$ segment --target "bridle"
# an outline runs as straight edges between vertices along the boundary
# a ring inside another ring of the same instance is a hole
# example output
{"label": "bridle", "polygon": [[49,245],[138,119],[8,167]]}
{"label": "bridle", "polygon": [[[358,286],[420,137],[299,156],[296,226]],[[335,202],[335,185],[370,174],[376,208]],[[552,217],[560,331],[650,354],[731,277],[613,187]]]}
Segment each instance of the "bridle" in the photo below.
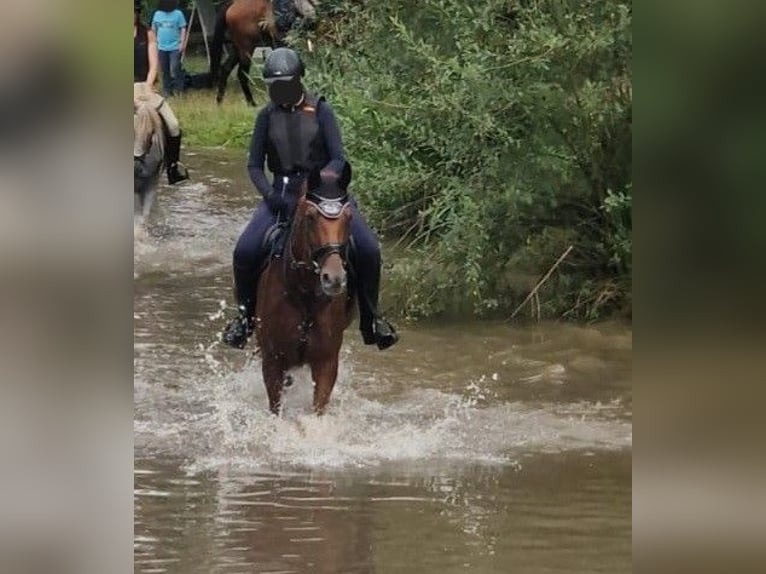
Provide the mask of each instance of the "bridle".
{"label": "bridle", "polygon": [[[319,275],[324,261],[333,254],[339,254],[345,268],[347,263],[349,243],[348,239],[343,243],[331,242],[323,244],[311,250],[308,261],[295,259],[293,252],[293,242],[295,230],[295,219],[293,218],[289,235],[286,258],[292,270],[311,270],[315,275]],[[350,206],[347,200],[347,196],[337,199],[329,199],[313,194],[308,194],[306,201],[316,207],[322,217],[329,219],[338,219]]]}

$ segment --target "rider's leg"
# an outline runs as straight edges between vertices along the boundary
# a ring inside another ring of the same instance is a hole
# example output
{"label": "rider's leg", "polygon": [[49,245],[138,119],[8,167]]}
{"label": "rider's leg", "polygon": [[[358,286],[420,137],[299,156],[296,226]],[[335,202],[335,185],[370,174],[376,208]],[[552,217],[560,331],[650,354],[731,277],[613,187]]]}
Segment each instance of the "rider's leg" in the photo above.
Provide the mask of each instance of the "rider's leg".
{"label": "rider's leg", "polygon": [[238,307],[238,316],[227,325],[223,335],[224,342],[236,348],[243,348],[252,332],[256,305],[257,287],[258,279],[266,254],[263,244],[265,236],[269,228],[275,223],[276,218],[263,201],[256,210],[252,218],[241,235],[234,250],[233,259],[233,265],[235,285],[235,291]]}
{"label": "rider's leg", "polygon": [[254,316],[255,310],[257,279],[262,267],[265,254],[264,243],[265,236],[271,226],[276,222],[276,218],[269,209],[265,202],[261,202],[236,244],[233,255],[233,264],[236,295],[238,304],[243,306],[250,316]]}
{"label": "rider's leg", "polygon": [[180,129],[180,125],[175,115],[166,100],[163,100],[157,111],[160,115],[165,125],[167,132],[167,143],[165,151],[166,167],[168,182],[172,185],[181,181],[188,179],[188,173],[185,167],[179,161],[182,133]]}
{"label": "rider's leg", "polygon": [[355,249],[355,257],[353,264],[357,275],[356,282],[356,287],[360,313],[360,329],[365,344],[376,344],[382,350],[397,342],[398,337],[393,326],[381,317],[378,311],[378,304],[381,270],[381,257],[379,243],[377,238],[359,211],[356,202],[352,199],[352,206],[353,214],[350,231],[354,241]]}

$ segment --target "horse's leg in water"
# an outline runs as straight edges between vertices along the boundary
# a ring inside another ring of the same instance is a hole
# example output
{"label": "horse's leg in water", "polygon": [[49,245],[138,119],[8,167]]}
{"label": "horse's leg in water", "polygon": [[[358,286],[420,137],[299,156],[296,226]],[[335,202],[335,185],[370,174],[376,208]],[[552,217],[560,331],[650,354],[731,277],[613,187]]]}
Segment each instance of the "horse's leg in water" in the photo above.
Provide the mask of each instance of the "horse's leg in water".
{"label": "horse's leg in water", "polygon": [[250,87],[250,80],[249,75],[251,64],[251,60],[249,56],[245,54],[240,56],[238,71],[238,77],[240,85],[248,104],[249,105],[254,107],[255,103],[253,97]]}
{"label": "horse's leg in water", "polygon": [[280,414],[282,403],[282,394],[286,373],[283,361],[279,358],[262,357],[262,373],[269,400],[269,408],[272,413],[276,415]]}
{"label": "horse's leg in water", "polygon": [[157,187],[155,184],[151,184],[146,190],[142,196],[142,216],[144,219],[148,218],[151,209],[155,199],[157,192]]}
{"label": "horse's leg in water", "polygon": [[137,227],[143,227],[145,224],[145,219],[143,215],[143,195],[137,192],[134,192],[134,229]]}
{"label": "horse's leg in water", "polygon": [[218,87],[218,92],[216,97],[216,101],[219,105],[222,102],[228,80],[231,73],[238,60],[236,54],[233,52],[228,55],[219,72]]}
{"label": "horse's leg in water", "polygon": [[141,216],[142,212],[143,204],[143,198],[140,192],[136,190],[134,193],[134,216],[137,217]]}
{"label": "horse's leg in water", "polygon": [[338,368],[338,359],[336,355],[334,358],[313,362],[311,364],[312,377],[314,384],[314,396],[313,403],[314,409],[317,415],[322,415],[324,413],[337,378]]}
{"label": "horse's leg in water", "polygon": [[140,217],[142,221],[147,218],[151,209],[157,190],[157,182],[152,179],[151,181],[143,181],[134,189],[134,216]]}

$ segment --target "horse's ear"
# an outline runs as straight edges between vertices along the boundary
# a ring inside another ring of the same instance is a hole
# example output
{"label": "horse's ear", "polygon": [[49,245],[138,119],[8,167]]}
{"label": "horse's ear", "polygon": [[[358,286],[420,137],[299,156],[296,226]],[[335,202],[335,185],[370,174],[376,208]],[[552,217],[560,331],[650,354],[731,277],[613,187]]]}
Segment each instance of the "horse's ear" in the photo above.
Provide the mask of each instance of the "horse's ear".
{"label": "horse's ear", "polygon": [[307,192],[311,192],[318,189],[321,185],[321,175],[319,169],[314,169],[309,172],[307,180]]}
{"label": "horse's ear", "polygon": [[346,191],[351,181],[352,177],[352,169],[350,164],[347,160],[344,164],[344,167],[339,180],[339,187],[344,191]]}

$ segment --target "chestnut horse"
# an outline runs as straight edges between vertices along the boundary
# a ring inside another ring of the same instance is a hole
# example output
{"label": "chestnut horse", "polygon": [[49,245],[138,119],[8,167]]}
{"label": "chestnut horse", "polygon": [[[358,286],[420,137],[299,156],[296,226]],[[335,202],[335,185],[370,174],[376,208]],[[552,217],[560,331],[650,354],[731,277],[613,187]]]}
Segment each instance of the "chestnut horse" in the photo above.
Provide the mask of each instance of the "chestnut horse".
{"label": "chestnut horse", "polygon": [[337,378],[339,357],[344,331],[351,322],[354,303],[348,284],[347,263],[352,212],[344,189],[336,185],[320,185],[318,174],[313,173],[302,185],[292,221],[287,232],[281,257],[272,257],[261,276],[258,287],[255,328],[262,359],[262,372],[271,411],[276,414],[280,412],[283,387],[291,381],[287,373],[289,369],[306,364],[310,366],[314,387],[313,407],[319,416],[324,413]]}
{"label": "chestnut horse", "polygon": [[[276,29],[271,0],[234,0],[224,6],[218,14],[216,20],[213,39],[210,48],[210,81],[217,89],[216,101],[220,104],[224,95],[228,78],[234,68],[238,66],[237,76],[248,105],[255,106],[249,83],[249,73],[254,49],[259,46],[268,45],[274,47],[276,40]],[[233,46],[222,66],[221,64],[225,36],[227,29]]]}

